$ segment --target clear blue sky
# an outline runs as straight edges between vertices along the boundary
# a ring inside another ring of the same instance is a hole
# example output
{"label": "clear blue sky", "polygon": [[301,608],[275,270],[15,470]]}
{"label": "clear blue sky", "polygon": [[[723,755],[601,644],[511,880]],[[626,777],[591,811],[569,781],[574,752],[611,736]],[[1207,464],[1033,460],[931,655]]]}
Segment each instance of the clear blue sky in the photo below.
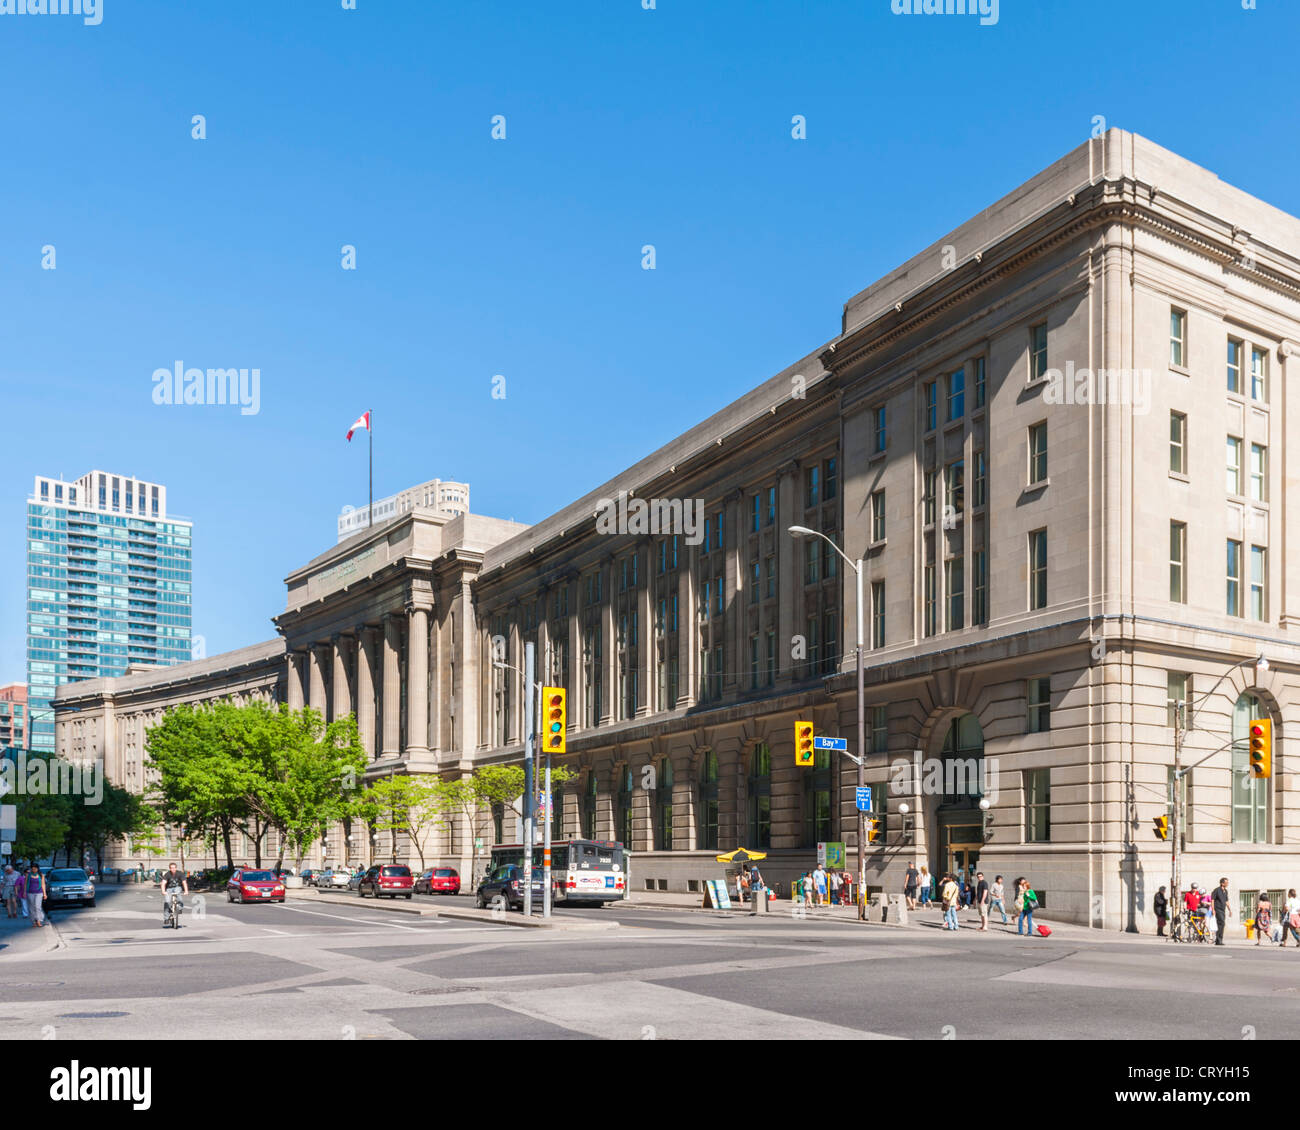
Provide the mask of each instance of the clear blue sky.
{"label": "clear blue sky", "polygon": [[[6,175],[0,235],[0,382],[7,417],[0,496],[0,682],[24,676],[24,507],[35,473],[75,476],[97,467],[167,484],[173,511],[195,519],[194,626],[211,653],[271,638],[287,572],[333,544],[339,509],[366,500],[366,443],[343,442],[349,423],[374,409],[376,496],[437,476],[470,481],[475,511],[531,523],[556,510],[832,336],[848,297],[1083,141],[1097,115],[1167,146],[1281,208],[1300,215],[1296,90],[1285,50],[1300,30],[1296,0],[1263,0],[1250,12],[1236,0],[1003,0],[995,27],[964,17],[894,16],[887,0],[660,0],[651,12],[637,0],[358,0],[355,12],[332,0],[105,0],[99,27],[70,16],[0,16],[0,150]],[[175,363],[261,369],[261,411],[154,405],[151,373]],[[563,416],[574,424],[568,440],[548,446],[545,431]],[[341,245],[356,245],[358,270],[340,269]],[[192,115],[206,115],[208,140],[191,140]],[[808,140],[791,140],[792,115],[806,115]],[[494,114],[507,116],[507,141],[490,140]],[[644,243],[657,246],[657,270],[640,269]],[[56,246],[57,270],[41,270],[43,245]],[[493,375],[506,375],[506,400],[491,398]]]}

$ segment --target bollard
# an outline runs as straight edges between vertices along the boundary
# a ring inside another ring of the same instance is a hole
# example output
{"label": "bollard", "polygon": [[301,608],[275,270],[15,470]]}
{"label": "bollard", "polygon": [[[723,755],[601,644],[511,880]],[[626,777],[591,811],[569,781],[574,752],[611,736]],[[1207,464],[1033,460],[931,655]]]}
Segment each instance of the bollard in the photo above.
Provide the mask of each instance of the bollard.
{"label": "bollard", "polygon": [[890,895],[889,922],[894,925],[904,926],[908,924],[908,910],[904,895]]}
{"label": "bollard", "polygon": [[878,924],[885,922],[886,908],[886,904],[884,900],[884,896],[880,894],[872,894],[867,911],[867,921]]}

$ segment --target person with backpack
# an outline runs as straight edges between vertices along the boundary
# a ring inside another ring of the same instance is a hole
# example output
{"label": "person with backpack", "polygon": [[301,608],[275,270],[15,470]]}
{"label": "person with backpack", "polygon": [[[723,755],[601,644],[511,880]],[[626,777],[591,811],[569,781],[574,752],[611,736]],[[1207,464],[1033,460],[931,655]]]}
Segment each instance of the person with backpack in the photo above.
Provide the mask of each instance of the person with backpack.
{"label": "person with backpack", "polygon": [[1018,895],[1015,904],[1020,913],[1017,931],[1018,935],[1026,934],[1032,937],[1036,933],[1032,917],[1033,910],[1037,908],[1038,904],[1036,894],[1025,877],[1019,877],[1016,882]]}

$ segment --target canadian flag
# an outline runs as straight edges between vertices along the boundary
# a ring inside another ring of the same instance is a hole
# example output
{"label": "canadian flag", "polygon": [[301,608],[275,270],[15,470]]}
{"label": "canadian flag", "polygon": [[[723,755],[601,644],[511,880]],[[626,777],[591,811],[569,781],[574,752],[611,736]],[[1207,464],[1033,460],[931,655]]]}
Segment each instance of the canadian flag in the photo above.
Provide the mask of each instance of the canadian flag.
{"label": "canadian flag", "polygon": [[354,432],[361,429],[370,430],[370,412],[368,411],[355,421],[348,431],[346,437],[349,442],[352,439]]}

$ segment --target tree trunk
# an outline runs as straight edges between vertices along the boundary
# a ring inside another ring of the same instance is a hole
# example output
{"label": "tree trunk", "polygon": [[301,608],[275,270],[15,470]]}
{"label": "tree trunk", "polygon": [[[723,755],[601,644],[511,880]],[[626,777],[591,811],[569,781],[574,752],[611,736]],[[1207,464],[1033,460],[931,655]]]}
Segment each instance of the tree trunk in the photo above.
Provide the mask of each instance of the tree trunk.
{"label": "tree trunk", "polygon": [[219,822],[221,834],[225,849],[227,861],[227,865],[230,869],[234,870],[231,837],[231,830],[229,818],[223,817]]}
{"label": "tree trunk", "polygon": [[262,864],[262,859],[261,855],[262,847],[262,838],[265,833],[259,818],[255,814],[253,818],[254,842],[254,853],[255,867],[261,870]]}

